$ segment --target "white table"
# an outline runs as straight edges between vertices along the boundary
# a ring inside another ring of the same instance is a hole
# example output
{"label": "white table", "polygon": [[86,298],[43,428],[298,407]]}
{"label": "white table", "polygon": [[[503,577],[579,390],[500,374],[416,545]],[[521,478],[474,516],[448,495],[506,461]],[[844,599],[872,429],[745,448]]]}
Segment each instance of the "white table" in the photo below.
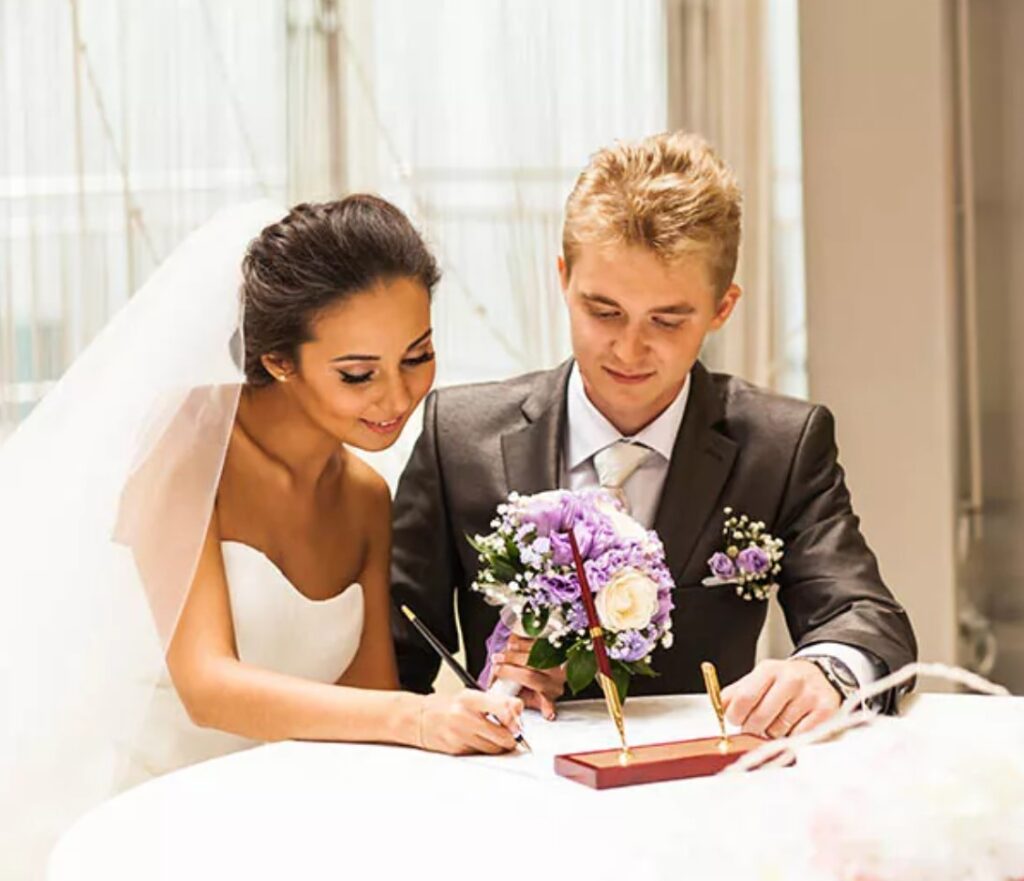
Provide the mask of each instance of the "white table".
{"label": "white table", "polygon": [[[289,742],[259,747],[176,772],[118,796],[85,816],[62,837],[50,862],[49,881],[135,881],[227,879],[486,878],[524,877],[596,879],[828,877],[808,870],[818,846],[813,815],[793,806],[793,791],[811,793],[831,771],[842,767],[859,739],[870,738],[875,728],[849,733],[835,743],[812,748],[794,768],[638,786],[598,792],[554,776],[551,757],[557,752],[614,746],[616,737],[600,703],[563,704],[558,722],[548,723],[532,713],[525,720],[535,756],[453,758],[401,748],[368,745]],[[1005,723],[1024,731],[1024,699],[933,694],[909,698],[899,723],[960,737]],[[633,744],[713,734],[717,725],[703,696],[634,699],[627,705],[628,729]]]}

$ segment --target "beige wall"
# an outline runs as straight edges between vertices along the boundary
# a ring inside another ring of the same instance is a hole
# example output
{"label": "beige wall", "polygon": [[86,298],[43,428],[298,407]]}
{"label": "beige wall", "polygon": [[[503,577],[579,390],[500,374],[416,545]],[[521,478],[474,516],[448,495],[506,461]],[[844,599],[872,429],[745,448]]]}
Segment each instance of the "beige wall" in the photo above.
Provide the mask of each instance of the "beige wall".
{"label": "beige wall", "polygon": [[955,659],[954,504],[955,477],[953,307],[954,302],[951,113],[947,5],[936,0],[802,0],[800,14],[810,393],[813,400],[828,404],[837,416],[840,452],[867,537],[878,554],[885,579],[910,611],[924,660],[951,662]]}

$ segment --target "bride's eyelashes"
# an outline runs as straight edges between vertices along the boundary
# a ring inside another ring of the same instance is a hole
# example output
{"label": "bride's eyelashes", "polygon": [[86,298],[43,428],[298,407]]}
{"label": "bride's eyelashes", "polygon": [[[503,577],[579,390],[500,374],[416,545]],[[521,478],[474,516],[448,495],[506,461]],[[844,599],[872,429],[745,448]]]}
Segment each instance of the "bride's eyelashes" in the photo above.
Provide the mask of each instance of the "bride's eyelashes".
{"label": "bride's eyelashes", "polygon": [[435,360],[435,351],[428,351],[421,355],[415,357],[404,359],[402,362],[403,366],[412,367],[418,366],[424,364],[429,363]]}
{"label": "bride's eyelashes", "polygon": [[[343,382],[347,384],[359,384],[368,382],[372,379],[376,371],[370,371],[363,373],[351,373],[339,370],[338,373]],[[403,359],[402,364],[403,367],[415,367],[435,361],[435,353],[431,351],[415,357]]]}
{"label": "bride's eyelashes", "polygon": [[343,382],[350,384],[355,384],[364,383],[370,380],[373,375],[373,371],[362,374],[353,374],[342,371],[338,371],[339,375]]}

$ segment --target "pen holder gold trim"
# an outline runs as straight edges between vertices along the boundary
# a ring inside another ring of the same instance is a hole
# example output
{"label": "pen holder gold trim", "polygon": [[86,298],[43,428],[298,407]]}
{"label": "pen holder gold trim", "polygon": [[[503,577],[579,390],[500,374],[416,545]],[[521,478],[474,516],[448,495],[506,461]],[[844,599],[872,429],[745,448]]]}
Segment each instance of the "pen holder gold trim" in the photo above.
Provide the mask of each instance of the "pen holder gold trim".
{"label": "pen holder gold trim", "polygon": [[707,692],[718,720],[721,734],[722,746],[727,749],[729,739],[725,724],[725,712],[716,668],[711,662],[705,661],[701,663],[701,670]]}

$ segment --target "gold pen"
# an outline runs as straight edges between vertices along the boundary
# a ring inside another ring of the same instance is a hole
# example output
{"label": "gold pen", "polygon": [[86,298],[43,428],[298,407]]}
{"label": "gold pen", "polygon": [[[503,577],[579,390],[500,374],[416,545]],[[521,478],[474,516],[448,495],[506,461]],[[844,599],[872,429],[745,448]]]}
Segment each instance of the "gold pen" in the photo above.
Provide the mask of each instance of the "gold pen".
{"label": "gold pen", "polygon": [[728,736],[725,725],[725,713],[716,668],[711,662],[705,661],[700,664],[705,686],[718,720],[721,732],[722,744],[728,746]]}
{"label": "gold pen", "polygon": [[614,680],[601,625],[573,528],[567,532],[579,584],[581,597],[587,618],[597,670],[596,677],[605,697],[606,705],[619,734],[621,745],[618,764],[626,765],[634,758],[627,742],[622,704]]}

